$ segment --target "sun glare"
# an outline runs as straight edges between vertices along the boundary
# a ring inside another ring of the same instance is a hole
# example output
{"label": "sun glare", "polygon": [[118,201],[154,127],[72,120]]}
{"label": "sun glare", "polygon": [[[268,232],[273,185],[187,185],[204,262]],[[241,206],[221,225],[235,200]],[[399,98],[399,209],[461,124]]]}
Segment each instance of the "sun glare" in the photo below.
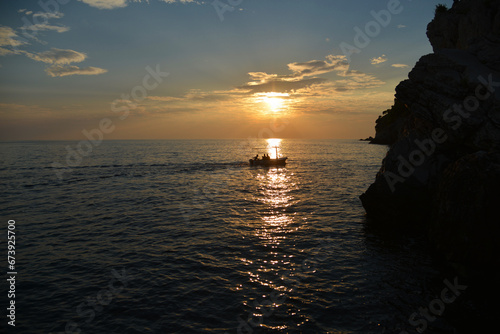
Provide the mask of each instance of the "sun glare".
{"label": "sun glare", "polygon": [[274,113],[278,113],[285,110],[287,108],[286,103],[286,98],[290,95],[287,93],[268,92],[264,93],[259,93],[255,94],[255,102],[263,102],[266,108],[266,111]]}
{"label": "sun glare", "polygon": [[278,138],[269,138],[267,139],[266,140],[268,145],[267,148],[268,153],[271,157],[272,159],[277,158],[276,153],[276,148],[278,148],[278,152],[279,151],[281,147],[281,143],[282,139]]}

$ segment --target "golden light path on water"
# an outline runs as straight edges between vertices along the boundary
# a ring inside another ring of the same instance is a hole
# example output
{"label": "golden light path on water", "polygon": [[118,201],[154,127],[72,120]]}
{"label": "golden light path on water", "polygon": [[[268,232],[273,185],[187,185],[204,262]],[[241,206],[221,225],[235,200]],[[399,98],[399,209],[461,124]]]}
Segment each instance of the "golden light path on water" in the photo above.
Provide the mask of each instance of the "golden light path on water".
{"label": "golden light path on water", "polygon": [[[296,271],[299,266],[297,262],[295,251],[290,248],[290,242],[301,227],[303,222],[293,208],[300,200],[292,194],[300,188],[299,182],[294,173],[285,167],[256,168],[252,173],[254,177],[256,190],[248,199],[256,204],[256,218],[253,225],[253,234],[259,241],[255,247],[263,247],[264,252],[259,251],[259,257],[251,259],[247,258],[241,260],[252,265],[252,270],[247,271],[250,286],[257,284],[267,289],[268,293],[260,296],[258,300],[264,300],[261,305],[253,307],[255,300],[249,299],[245,301],[244,305],[252,309],[253,316],[257,318],[264,317],[268,318],[259,326],[271,330],[286,330],[290,324],[286,324],[280,316],[273,320],[268,317],[275,313],[293,315],[296,327],[310,321],[306,316],[302,316],[299,308],[291,307],[287,300],[293,298],[297,277]],[[276,138],[271,138],[267,140],[266,152],[274,159],[278,150],[278,156],[282,157],[282,139]],[[269,296],[274,293],[279,296],[279,303]]]}

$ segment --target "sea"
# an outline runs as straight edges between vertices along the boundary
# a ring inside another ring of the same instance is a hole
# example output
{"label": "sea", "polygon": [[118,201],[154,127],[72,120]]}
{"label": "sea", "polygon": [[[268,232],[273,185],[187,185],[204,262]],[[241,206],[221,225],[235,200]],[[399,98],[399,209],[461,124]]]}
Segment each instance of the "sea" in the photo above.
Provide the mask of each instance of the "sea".
{"label": "sea", "polygon": [[[103,141],[90,145],[75,141],[2,142],[0,167],[3,264],[5,278],[15,277],[15,296],[6,298],[13,283],[4,279],[1,286],[4,332],[23,333],[415,333],[417,328],[415,312],[428,306],[453,277],[447,277],[436,264],[425,238],[412,235],[394,235],[374,229],[367,221],[359,197],[373,181],[388,148],[355,140],[239,139],[235,140],[181,140]],[[286,167],[249,167],[248,158],[266,153],[274,157],[277,149],[279,156],[288,156]],[[454,331],[443,316],[426,321],[426,333]],[[7,268],[7,230],[15,231],[14,268]],[[15,300],[15,327],[8,324],[9,304]]]}

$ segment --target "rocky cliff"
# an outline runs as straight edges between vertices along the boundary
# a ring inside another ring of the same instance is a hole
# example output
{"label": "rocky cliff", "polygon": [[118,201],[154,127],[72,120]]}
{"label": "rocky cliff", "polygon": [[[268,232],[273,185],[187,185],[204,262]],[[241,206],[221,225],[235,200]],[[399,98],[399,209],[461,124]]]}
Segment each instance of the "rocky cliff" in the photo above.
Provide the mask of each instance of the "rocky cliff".
{"label": "rocky cliff", "polygon": [[386,225],[392,228],[401,227],[426,231],[449,260],[469,274],[476,268],[494,267],[500,265],[500,220],[496,211],[500,201],[500,0],[461,0],[455,2],[451,9],[439,7],[433,20],[428,26],[427,33],[434,52],[421,58],[409,74],[409,79],[401,82],[396,89],[396,102],[406,109],[391,120],[392,145],[374,182],[360,198],[370,220],[373,224]]}

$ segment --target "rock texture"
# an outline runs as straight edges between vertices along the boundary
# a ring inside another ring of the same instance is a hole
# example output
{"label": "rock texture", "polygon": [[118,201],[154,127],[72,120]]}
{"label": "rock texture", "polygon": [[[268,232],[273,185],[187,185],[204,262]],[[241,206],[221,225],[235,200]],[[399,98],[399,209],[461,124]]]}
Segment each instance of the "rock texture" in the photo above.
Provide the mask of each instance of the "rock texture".
{"label": "rock texture", "polygon": [[434,19],[428,26],[427,35],[435,52],[422,57],[409,74],[409,79],[402,82],[396,87],[396,102],[406,107],[408,112],[401,112],[391,123],[392,145],[373,184],[360,197],[368,215],[375,224],[425,230],[450,261],[460,266],[469,274],[478,266],[484,268],[500,264],[500,220],[496,211],[500,203],[500,84],[500,0],[461,0],[455,2],[452,9],[437,11]]}

